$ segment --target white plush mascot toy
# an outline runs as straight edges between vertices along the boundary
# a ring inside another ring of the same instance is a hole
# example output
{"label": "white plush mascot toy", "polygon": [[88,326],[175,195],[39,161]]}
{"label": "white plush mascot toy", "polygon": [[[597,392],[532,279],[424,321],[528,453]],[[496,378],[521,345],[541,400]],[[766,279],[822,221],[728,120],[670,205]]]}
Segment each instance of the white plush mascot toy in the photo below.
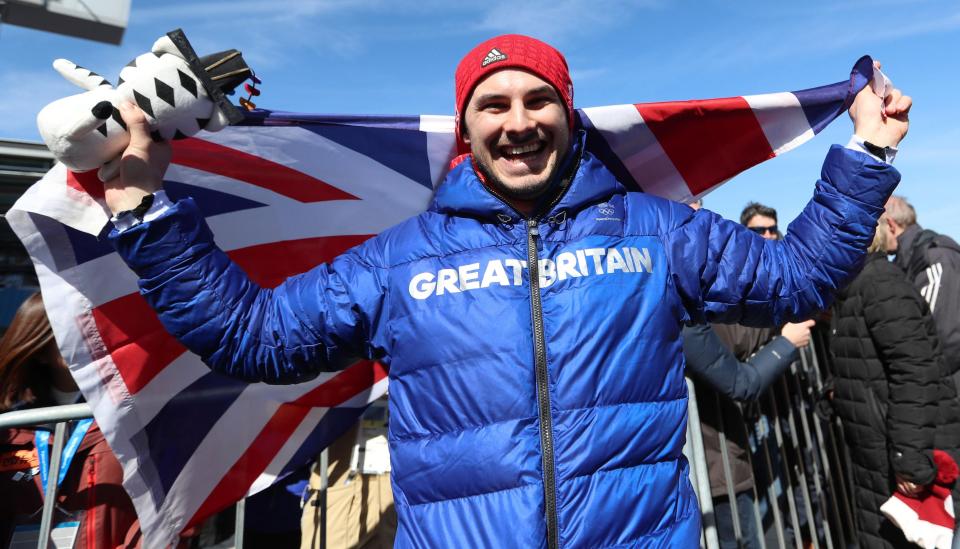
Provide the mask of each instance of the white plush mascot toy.
{"label": "white plush mascot toy", "polygon": [[[224,95],[248,78],[257,80],[238,51],[230,50],[198,58],[181,30],[177,29],[158,39],[149,52],[139,56],[121,70],[118,85],[114,88],[104,77],[64,59],[55,60],[54,67],[64,78],[88,91],[57,100],[43,108],[38,115],[38,125],[41,136],[56,158],[72,171],[83,172],[99,168],[99,178],[105,182],[117,175],[119,165],[118,158],[129,142],[129,134],[117,108],[123,101],[132,101],[145,112],[154,140],[180,139],[191,136],[202,130],[215,131],[243,119],[243,114],[226,99]],[[242,104],[253,105],[247,101],[241,100]]]}

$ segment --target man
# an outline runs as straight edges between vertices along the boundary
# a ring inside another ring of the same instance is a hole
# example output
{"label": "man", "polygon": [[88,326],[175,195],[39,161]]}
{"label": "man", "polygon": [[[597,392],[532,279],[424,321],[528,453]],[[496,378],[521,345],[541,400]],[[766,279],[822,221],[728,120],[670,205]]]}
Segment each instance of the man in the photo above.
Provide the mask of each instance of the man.
{"label": "man", "polygon": [[[550,46],[525,36],[507,35],[480,44],[463,59],[456,72],[457,136],[465,155],[440,186],[428,211],[385,232],[330,262],[267,291],[256,286],[218,249],[191,199],[169,204],[160,188],[170,149],[149,140],[141,114],[130,104],[122,109],[132,137],[117,180],[106,183],[106,199],[117,221],[111,240],[140,278],[141,290],[171,333],[218,371],[252,381],[293,383],[337,367],[353,354],[377,358],[389,367],[392,483],[399,518],[396,547],[531,547],[694,546],[699,538],[699,514],[682,455],[686,402],[679,329],[684,321],[728,320],[767,324],[800,317],[825,306],[832,290],[844,283],[861,259],[883,205],[899,176],[892,167],[863,153],[836,147],[830,152],[816,200],[799,220],[798,236],[773,245],[713,214],[626,190],[583,146],[584,134],[573,132],[573,89],[564,57]],[[857,135],[880,146],[896,145],[906,132],[910,99],[896,91],[883,107],[880,97],[861,93],[852,108]]]}
{"label": "man", "polygon": [[[741,407],[729,399],[743,402],[757,400],[799,356],[799,350],[809,344],[812,319],[798,323],[786,323],[778,336],[774,329],[722,324],[706,327],[692,326],[684,329],[684,347],[688,371],[696,371],[695,364],[711,357],[718,361],[723,352],[732,353],[726,363],[746,365],[735,370],[746,383],[735,392],[726,389],[719,381],[726,377],[728,383],[738,379],[722,375],[714,365],[712,378],[701,374],[695,377],[698,402],[701,412],[701,425],[718,529],[718,536],[721,548],[762,547],[761,532],[756,526],[752,493],[755,486],[754,472],[750,459],[748,424]],[[740,223],[767,240],[780,240],[776,210],[752,201],[742,210]],[[692,336],[698,335],[702,345],[706,345],[706,332],[712,332],[713,338],[724,349],[695,353]],[[734,508],[740,524],[741,537],[737,539],[733,525]],[[730,501],[727,485],[728,473],[735,493],[735,502]],[[729,472],[724,469],[722,451],[728,454]]]}
{"label": "man", "polygon": [[914,207],[903,197],[894,195],[888,200],[880,230],[886,230],[887,254],[896,254],[894,262],[907,273],[907,277],[920,292],[930,307],[936,326],[944,357],[953,372],[960,372],[960,290],[960,245],[950,237],[921,227],[918,223]]}
{"label": "man", "polygon": [[[796,330],[784,331],[783,337],[775,338],[745,361],[741,361],[724,345],[710,325],[696,325],[683,327],[683,348],[687,372],[697,385],[695,390],[701,415],[701,427],[720,548],[757,548],[763,546],[755,519],[752,492],[755,483],[748,454],[750,450],[745,429],[746,421],[733,401],[748,402],[758,399],[800,355],[798,350],[809,343],[811,320],[805,323],[791,324]],[[729,470],[724,466],[719,431],[724,433]],[[734,528],[734,507],[740,527],[739,539]],[[729,475],[735,502],[731,502],[727,482]]]}

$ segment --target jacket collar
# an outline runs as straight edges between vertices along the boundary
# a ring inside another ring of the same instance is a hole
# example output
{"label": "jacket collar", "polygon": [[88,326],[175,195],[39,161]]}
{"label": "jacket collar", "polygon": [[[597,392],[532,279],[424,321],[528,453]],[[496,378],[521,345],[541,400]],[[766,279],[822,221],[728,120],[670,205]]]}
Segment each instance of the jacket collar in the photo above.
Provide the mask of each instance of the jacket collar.
{"label": "jacket collar", "polygon": [[[543,218],[561,211],[577,212],[587,206],[604,200],[615,194],[625,193],[625,189],[606,168],[602,163],[585,149],[585,132],[580,130],[572,141],[571,152],[567,154],[563,165],[551,185],[558,187],[559,201],[555,192],[546,193],[547,199],[556,201],[552,206],[541,204],[535,217]],[[491,192],[478,177],[472,155],[450,171],[438,189],[428,210],[451,215],[483,219],[516,222],[523,218],[519,212]]]}
{"label": "jacket collar", "polygon": [[895,263],[906,271],[911,258],[913,245],[923,229],[918,224],[914,224],[905,228],[903,232],[897,238],[897,249],[895,257]]}

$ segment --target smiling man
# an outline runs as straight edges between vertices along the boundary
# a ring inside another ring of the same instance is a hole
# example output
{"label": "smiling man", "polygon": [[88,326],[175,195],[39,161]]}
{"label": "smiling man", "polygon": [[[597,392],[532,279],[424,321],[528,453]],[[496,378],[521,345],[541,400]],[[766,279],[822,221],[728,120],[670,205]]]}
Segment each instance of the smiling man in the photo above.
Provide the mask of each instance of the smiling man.
{"label": "smiling man", "polygon": [[[834,290],[849,280],[861,261],[885,201],[900,177],[890,165],[859,150],[832,147],[813,198],[782,242],[769,241],[710,212],[627,191],[584,146],[584,133],[573,129],[573,89],[564,57],[549,45],[528,37],[508,34],[480,44],[462,60],[456,74],[457,135],[462,156],[440,186],[428,211],[271,290],[260,289],[218,247],[192,199],[170,204],[161,187],[170,147],[150,141],[142,114],[129,104],[121,110],[132,135],[119,178],[106,185],[107,203],[116,214],[111,241],[140,278],[141,289],[169,331],[215,370],[250,381],[293,384],[330,370],[352,355],[376,358],[389,367],[392,479],[399,522],[396,547],[695,547],[699,539],[699,513],[682,453],[687,408],[680,334],[683,322],[723,321],[766,326],[803,318],[826,306]],[[884,103],[867,88],[850,107],[857,135],[852,148],[895,146],[906,132],[910,100],[896,91]]]}

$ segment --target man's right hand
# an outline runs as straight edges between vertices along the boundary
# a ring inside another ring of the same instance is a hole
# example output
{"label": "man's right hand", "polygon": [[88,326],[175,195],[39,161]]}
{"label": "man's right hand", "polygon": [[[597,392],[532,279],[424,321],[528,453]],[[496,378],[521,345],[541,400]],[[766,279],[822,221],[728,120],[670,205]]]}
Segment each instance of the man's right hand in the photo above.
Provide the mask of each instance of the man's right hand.
{"label": "man's right hand", "polygon": [[811,329],[815,324],[815,320],[809,320],[799,323],[787,323],[782,330],[781,335],[790,341],[797,349],[805,347],[810,343],[811,333]]}
{"label": "man's right hand", "polygon": [[163,177],[171,159],[171,148],[168,142],[156,142],[150,137],[148,124],[143,111],[130,102],[119,105],[119,110],[130,134],[130,142],[120,158],[120,175],[104,184],[106,204],[114,214],[136,208],[146,195],[154,193],[162,188]]}
{"label": "man's right hand", "polygon": [[[904,94],[898,89],[894,89],[885,97],[881,98],[873,91],[872,86],[866,85],[856,96],[848,112],[854,124],[854,131],[856,135],[873,144],[882,147],[896,147],[907,133],[909,125],[909,112],[912,106],[912,99]],[[875,61],[875,68],[880,69],[880,63]]]}

